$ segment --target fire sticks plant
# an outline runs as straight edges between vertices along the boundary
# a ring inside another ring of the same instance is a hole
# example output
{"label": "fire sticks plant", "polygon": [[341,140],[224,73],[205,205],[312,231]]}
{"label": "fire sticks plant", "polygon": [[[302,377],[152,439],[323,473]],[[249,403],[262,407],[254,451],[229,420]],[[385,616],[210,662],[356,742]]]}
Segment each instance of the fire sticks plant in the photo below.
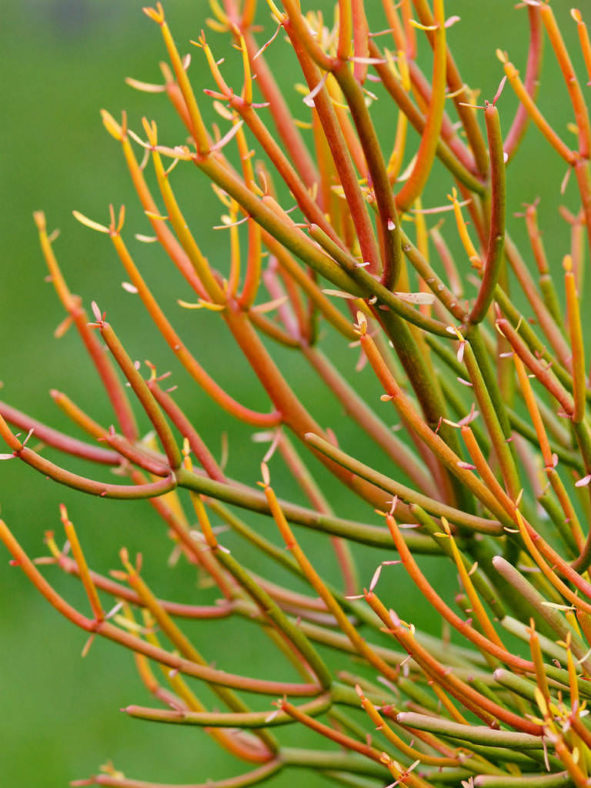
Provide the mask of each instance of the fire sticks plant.
{"label": "fire sticks plant", "polygon": [[[48,556],[34,562],[2,521],[0,536],[17,566],[57,610],[93,637],[108,638],[133,653],[140,678],[154,696],[154,707],[128,706],[124,713],[146,721],[203,727],[225,752],[244,761],[243,776],[206,784],[236,788],[262,783],[278,773],[308,769],[346,786],[591,786],[591,726],[586,707],[591,694],[591,426],[580,298],[591,220],[591,125],[582,85],[591,79],[591,43],[581,13],[572,11],[585,71],[577,76],[550,4],[528,0],[515,21],[529,27],[529,53],[523,78],[505,52],[497,52],[504,72],[497,95],[483,102],[466,86],[446,42],[456,17],[446,17],[443,0],[383,1],[383,30],[370,32],[363,0],[338,0],[333,24],[295,0],[269,1],[255,19],[255,0],[212,2],[211,30],[228,35],[242,63],[243,83],[230,87],[211,34],[198,36],[193,57],[212,74],[205,98],[197,96],[160,4],[144,9],[165,43],[162,86],[129,81],[140,90],[165,93],[180,121],[176,137],[160,135],[153,119],[134,129],[104,110],[103,124],[121,152],[153,238],[195,293],[186,308],[203,308],[226,326],[269,400],[264,413],[242,403],[239,380],[226,392],[179,335],[146,281],[139,247],[132,247],[123,209],[111,209],[105,225],[76,212],[78,221],[103,235],[172,354],[227,419],[241,420],[270,445],[259,467],[240,481],[229,478],[155,368],[133,362],[121,331],[94,302],[89,315],[67,286],[42,212],[35,215],[41,247],[57,295],[88,351],[112,407],[114,425],[100,424],[63,393],[52,392],[56,403],[88,437],[86,443],[61,433],[2,403],[0,429],[6,453],[63,485],[97,497],[147,500],[161,517],[179,555],[218,585],[219,603],[203,605],[196,588],[182,601],[165,601],[124,548],[112,577],[93,572],[65,507],[60,510],[67,545],[47,534]],[[519,249],[506,224],[506,176],[528,125],[572,174],[568,193],[578,191],[578,210],[564,210],[563,266],[557,272],[546,257],[534,203],[521,215],[530,241]],[[182,630],[185,621],[241,618],[249,620],[267,660],[266,678],[214,668],[215,636],[201,649]],[[200,247],[200,227],[188,224],[174,190],[180,168],[205,174],[222,206],[230,266],[221,272]],[[536,97],[544,39],[564,79],[564,105],[574,136],[566,140],[546,119]],[[267,61],[268,48],[282,45],[301,69],[304,121],[295,120]],[[316,376],[317,396],[334,401],[334,421],[323,430],[277,360],[298,357],[289,367]],[[401,620],[380,576],[405,572],[424,598],[411,621]],[[45,578],[50,563],[82,582],[92,612],[78,612]],[[364,521],[349,520],[326,492],[322,466],[366,504]],[[357,347],[372,394],[361,396],[351,366],[333,361],[338,341]],[[73,784],[148,788],[154,784],[110,768]],[[302,529],[314,530],[324,560],[329,542],[341,572],[339,582],[319,572],[319,553],[301,546]],[[338,419],[355,421],[374,448],[370,465],[358,458]],[[434,556],[460,588],[455,597],[429,580]],[[397,119],[384,147],[378,138],[375,101]],[[297,749],[282,743],[289,726],[309,728],[311,747]],[[97,470],[85,477],[68,470],[68,455],[92,461]],[[29,445],[30,435],[66,456],[57,464]],[[429,607],[441,618],[441,638],[422,632]],[[280,497],[291,476],[309,504]],[[356,571],[365,546],[372,546],[373,576]],[[249,568],[254,548],[268,559],[264,578]],[[520,102],[515,117],[500,119],[511,90]],[[151,424],[153,438],[141,438],[136,414]],[[205,683],[221,708],[208,707],[200,695]],[[253,512],[267,516],[267,528],[252,527]],[[232,532],[231,552],[224,544],[220,523]]]}

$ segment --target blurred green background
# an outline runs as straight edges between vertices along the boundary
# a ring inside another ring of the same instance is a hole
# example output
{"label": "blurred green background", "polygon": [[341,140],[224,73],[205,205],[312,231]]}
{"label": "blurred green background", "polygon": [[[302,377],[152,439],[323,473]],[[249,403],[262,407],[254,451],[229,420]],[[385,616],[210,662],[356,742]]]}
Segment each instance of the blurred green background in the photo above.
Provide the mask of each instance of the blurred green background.
{"label": "blurred green background", "polygon": [[[0,161],[2,264],[0,271],[0,347],[2,398],[53,426],[70,429],[47,395],[50,388],[64,390],[101,422],[112,420],[94,373],[73,331],[58,341],[51,334],[64,317],[46,277],[31,216],[33,209],[45,209],[49,227],[62,229],[55,248],[73,291],[100,303],[134,358],[149,359],[166,371],[168,355],[137,300],[119,287],[123,276],[108,240],[78,225],[71,216],[72,208],[105,222],[109,202],[128,205],[127,234],[149,231],[135,200],[117,144],[103,131],[97,110],[128,111],[132,128],[145,113],[158,119],[164,141],[177,144],[185,136],[164,98],[133,92],[123,82],[124,75],[158,82],[158,62],[164,55],[158,30],[141,12],[142,2],[109,0],[4,0],[0,36],[3,118],[0,127]],[[86,660],[79,657],[85,637],[50,608],[0,554],[0,786],[54,788],[90,774],[109,758],[130,776],[165,782],[199,782],[240,772],[244,768],[219,752],[200,731],[131,721],[117,709],[130,703],[151,703],[136,676],[131,656],[107,642],[95,642]],[[70,493],[15,462],[0,465],[1,514],[33,556],[43,554],[43,531],[59,528],[58,503],[66,501],[92,565],[103,571],[116,565],[120,546],[144,553],[145,572],[162,596],[182,600],[212,600],[215,592],[197,588],[191,569],[165,570],[170,547],[164,529],[147,504],[99,501]],[[528,37],[525,11],[514,11],[512,0],[449,0],[446,11],[463,19],[448,32],[465,80],[491,98],[502,75],[494,48],[508,49],[518,66],[523,66]],[[210,332],[215,315],[179,311],[175,298],[192,298],[186,286],[155,247],[133,243],[132,248],[151,285],[204,366],[245,403],[265,408],[257,383],[237,356],[227,336]],[[224,432],[229,433],[229,473],[253,484],[258,477],[262,448],[251,443],[248,430],[230,423],[175,369],[178,397],[218,457]],[[545,229],[557,225],[556,206],[560,199],[557,189],[565,171],[532,131],[521,156],[510,168],[511,210],[542,195],[540,214]],[[189,629],[206,655],[231,671],[243,668],[253,675],[279,675],[282,668],[259,649],[246,622],[230,630],[226,623]],[[227,254],[227,235],[210,231],[221,210],[203,176],[187,166],[175,181],[191,224],[206,253],[223,268]],[[302,396],[323,425],[335,428],[343,444],[388,472],[388,463],[360,440],[357,431],[288,354],[279,354]],[[208,5],[202,0],[171,0],[165,4],[170,23],[183,53],[203,27]],[[383,579],[385,599],[394,594],[400,615],[436,632],[438,624],[400,572]],[[551,55],[547,52],[542,91],[544,108],[563,133],[570,116]],[[276,41],[268,56],[301,118],[305,111],[291,87],[286,46]],[[338,512],[371,520],[372,512],[325,481]],[[68,598],[85,610],[87,606],[77,583],[49,567],[46,574]],[[302,535],[318,567],[334,572],[324,538]],[[396,119],[384,100],[375,107],[383,140],[390,146]],[[194,49],[191,74],[200,86],[210,86],[200,53]],[[450,185],[440,172],[430,193],[431,205],[442,203]],[[383,555],[361,550],[362,577],[367,580]],[[564,252],[565,231],[545,237],[551,258]],[[334,347],[337,360],[351,372],[356,360],[356,351]],[[512,118],[515,103],[507,89],[500,104],[505,129]],[[273,785],[315,783],[314,778],[298,774],[276,778]],[[278,463],[274,480],[283,495],[293,492]],[[377,389],[367,373],[355,379],[362,390],[377,397]],[[552,3],[572,36],[567,2]],[[453,583],[451,569],[433,567],[440,582]],[[228,53],[227,41],[211,35],[217,56]],[[378,28],[384,27],[377,0],[368,0]],[[227,73],[238,74],[235,53],[229,51]],[[246,549],[238,555],[256,569],[257,557]],[[263,520],[257,522],[271,536],[272,526]],[[513,233],[522,240],[520,224]]]}

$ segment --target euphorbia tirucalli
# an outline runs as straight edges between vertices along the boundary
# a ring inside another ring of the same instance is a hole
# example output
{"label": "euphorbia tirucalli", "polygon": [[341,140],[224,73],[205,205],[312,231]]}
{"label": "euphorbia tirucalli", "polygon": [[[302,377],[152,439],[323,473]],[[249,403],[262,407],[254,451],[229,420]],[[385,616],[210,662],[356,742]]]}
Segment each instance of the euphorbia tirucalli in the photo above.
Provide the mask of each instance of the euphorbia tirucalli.
{"label": "euphorbia tirucalli", "polygon": [[[196,589],[183,601],[165,601],[142,577],[141,562],[120,551],[122,567],[105,576],[92,571],[66,507],[59,509],[67,544],[47,533],[48,557],[32,561],[3,521],[0,534],[15,563],[56,609],[94,638],[103,636],[129,649],[156,706],[124,708],[127,715],[161,723],[202,726],[227,753],[245,762],[243,776],[206,784],[236,787],[261,783],[282,771],[309,769],[348,786],[590,786],[591,730],[585,706],[591,694],[591,535],[591,436],[580,298],[591,222],[590,127],[584,84],[591,79],[591,45],[582,14],[572,10],[586,73],[576,75],[550,4],[529,0],[515,24],[529,23],[529,53],[523,79],[504,51],[497,52],[505,74],[495,97],[479,105],[458,70],[447,43],[447,29],[459,19],[446,15],[443,0],[383,0],[383,29],[370,33],[363,0],[338,0],[334,25],[291,0],[256,9],[254,0],[213,2],[209,28],[228,35],[242,59],[244,78],[239,88],[228,85],[217,50],[201,32],[194,58],[211,71],[212,86],[198,98],[161,6],[143,9],[161,32],[169,63],[162,64],[163,85],[129,82],[141,91],[165,93],[183,125],[175,139],[161,139],[154,119],[133,130],[104,110],[103,124],[118,144],[152,233],[137,240],[156,240],[195,293],[182,307],[206,309],[225,323],[269,399],[264,413],[241,403],[239,382],[226,392],[177,332],[144,278],[140,247],[131,247],[123,209],[112,208],[106,225],[74,212],[81,223],[106,236],[127,274],[126,289],[137,294],[172,353],[224,418],[241,420],[270,445],[258,471],[239,481],[228,477],[156,369],[134,363],[124,343],[125,327],[113,326],[93,301],[90,316],[64,279],[42,212],[34,217],[56,294],[89,353],[113,409],[114,425],[100,424],[63,393],[52,391],[55,402],[89,438],[85,442],[63,434],[6,404],[0,404],[0,434],[9,447],[2,459],[17,458],[59,483],[98,497],[147,500],[162,518],[179,554],[220,588],[217,605],[200,604]],[[528,124],[571,169],[580,209],[562,210],[564,263],[558,273],[546,258],[534,202],[516,222],[525,222],[529,244],[520,250],[507,230],[506,179]],[[246,617],[259,627],[260,649],[277,651],[264,679],[214,666],[215,637],[204,652],[183,632],[183,620]],[[175,168],[196,168],[211,180],[224,212],[222,224],[229,236],[229,269],[221,273],[200,249],[200,227],[189,225],[175,193]],[[545,38],[564,78],[564,94],[552,99],[570,107],[574,147],[546,119],[535,95]],[[323,430],[277,364],[276,344],[290,350],[317,379],[318,396],[332,397],[337,417]],[[301,70],[306,121],[296,121],[265,58],[269,47],[290,47]],[[425,598],[411,621],[403,621],[379,584],[381,572],[398,563]],[[338,340],[357,346],[376,383],[367,401],[353,384],[354,369],[340,369],[322,349]],[[347,520],[316,479],[319,462],[368,505],[364,521]],[[45,578],[46,563],[80,579],[89,599],[90,614],[80,613]],[[242,553],[245,542],[307,586],[307,594],[252,571]],[[316,531],[319,548],[330,542],[342,574],[337,585],[318,572],[318,554],[299,545],[301,528]],[[338,440],[340,418],[353,419],[375,449],[369,466]],[[460,585],[455,599],[444,599],[416,558],[436,555]],[[52,449],[96,463],[96,473],[81,477],[27,443],[31,435]],[[73,784],[148,787],[157,785],[108,768]],[[375,101],[390,103],[397,120],[386,148],[381,147],[372,117]],[[316,734],[317,749],[285,747],[281,728],[302,725]],[[421,631],[425,611],[432,606],[455,637],[436,638]],[[438,160],[449,183],[436,208],[425,191]],[[360,578],[355,559],[364,545],[374,547],[374,576]],[[279,497],[287,473],[300,487],[308,506]],[[520,102],[515,118],[500,118],[503,91],[513,90]],[[432,49],[432,77],[425,76],[416,58],[421,49]],[[200,697],[200,681],[213,691],[222,710],[210,709]],[[272,528],[262,533],[248,522],[253,511],[267,516]],[[379,414],[392,407],[403,431],[394,433]],[[209,127],[201,111],[210,99],[221,119]],[[237,536],[229,552],[216,526],[223,523]],[[135,414],[149,421],[155,438],[141,438]],[[195,786],[207,781],[196,762]],[[109,478],[109,468],[128,481]]]}

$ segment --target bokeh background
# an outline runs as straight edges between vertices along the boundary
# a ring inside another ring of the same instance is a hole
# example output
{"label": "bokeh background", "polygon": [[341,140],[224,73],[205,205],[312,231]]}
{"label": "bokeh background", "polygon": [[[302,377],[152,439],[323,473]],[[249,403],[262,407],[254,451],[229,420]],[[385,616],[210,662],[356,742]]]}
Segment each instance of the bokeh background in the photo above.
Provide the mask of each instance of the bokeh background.
{"label": "bokeh background", "polygon": [[[55,248],[73,291],[100,303],[134,357],[154,361],[163,372],[169,355],[136,299],[121,288],[122,273],[108,240],[80,226],[71,216],[72,208],[105,222],[109,202],[128,205],[128,234],[147,231],[147,222],[137,208],[118,146],[103,130],[97,111],[104,106],[116,115],[125,108],[135,129],[144,113],[158,119],[163,139],[174,144],[184,136],[164,98],[134,92],[122,82],[125,76],[158,81],[158,62],[164,55],[158,29],[141,12],[142,1],[127,0],[3,0],[0,36],[3,117],[0,126],[0,231],[2,259],[0,270],[0,349],[2,398],[56,427],[70,429],[48,395],[49,388],[64,390],[99,420],[109,424],[111,418],[94,373],[72,331],[58,342],[52,332],[64,317],[46,277],[31,216],[40,207],[46,211],[49,227],[62,230]],[[130,776],[166,782],[199,782],[236,773],[242,768],[211,746],[200,731],[131,721],[118,711],[129,703],[151,703],[137,679],[131,656],[108,643],[96,642],[85,660],[79,656],[86,637],[52,611],[0,551],[0,786],[55,788],[92,773],[109,758]],[[143,552],[146,576],[164,597],[207,601],[216,597],[213,591],[198,587],[192,570],[181,566],[173,572],[166,568],[170,547],[163,528],[147,504],[99,501],[70,493],[13,461],[0,465],[0,513],[33,556],[43,554],[43,531],[59,528],[58,503],[66,502],[92,564],[103,571],[116,566],[119,547]],[[448,32],[465,80],[491,98],[502,76],[494,48],[508,49],[516,64],[524,66],[527,41],[526,11],[513,11],[513,0],[449,0],[446,11],[463,19]],[[137,259],[162,303],[207,369],[243,401],[255,407],[265,406],[260,390],[225,335],[212,330],[216,315],[180,311],[176,298],[191,298],[185,285],[154,246],[134,244]],[[520,157],[510,168],[511,211],[541,195],[540,215],[551,259],[563,254],[567,237],[556,216],[556,205],[570,200],[558,194],[564,171],[533,130]],[[231,424],[175,369],[179,398],[218,457],[225,431],[230,445],[228,473],[254,484],[262,449],[250,441],[250,430]],[[224,623],[191,629],[200,648],[226,668],[270,675],[276,668],[272,654],[260,650],[247,622],[230,629]],[[222,211],[205,179],[194,169],[178,170],[177,187],[192,226],[206,253],[223,268],[227,257],[227,235],[211,231]],[[375,457],[347,421],[287,353],[279,356],[321,424],[337,429],[342,442],[388,471],[384,457]],[[205,0],[168,0],[166,10],[181,51],[190,50],[189,39],[198,37],[208,10]],[[394,596],[400,614],[435,632],[439,624],[400,572],[382,580],[385,597]],[[551,53],[546,53],[541,99],[548,115],[564,134],[570,115]],[[269,51],[269,59],[301,118],[305,109],[293,88],[290,53],[279,40]],[[322,475],[338,512],[367,519],[373,515]],[[335,571],[324,538],[302,537],[318,566],[330,574]],[[87,609],[77,583],[49,567],[47,574],[71,601]],[[389,146],[396,123],[392,108],[384,101],[375,107],[383,140]],[[227,74],[238,74],[237,58],[226,42],[211,34],[216,54],[228,54]],[[451,184],[439,173],[430,192],[431,205],[441,204]],[[200,52],[193,49],[192,75],[201,86],[210,86]],[[357,352],[335,346],[333,352],[341,365],[352,372]],[[362,550],[361,569],[367,579],[382,556]],[[515,103],[507,89],[500,103],[505,128],[512,119]],[[552,3],[572,40],[573,32],[565,0]],[[274,480],[283,495],[293,492],[278,463]],[[450,569],[430,567],[440,583],[454,584]],[[359,375],[355,384],[370,395],[376,391],[369,375]],[[378,0],[368,1],[377,28],[383,28]],[[290,784],[321,784],[303,773],[293,775]],[[258,558],[241,546],[246,564],[256,568]],[[261,519],[260,526],[271,536],[273,526]],[[287,785],[289,777],[279,776],[273,785]],[[519,222],[513,236],[524,238]]]}

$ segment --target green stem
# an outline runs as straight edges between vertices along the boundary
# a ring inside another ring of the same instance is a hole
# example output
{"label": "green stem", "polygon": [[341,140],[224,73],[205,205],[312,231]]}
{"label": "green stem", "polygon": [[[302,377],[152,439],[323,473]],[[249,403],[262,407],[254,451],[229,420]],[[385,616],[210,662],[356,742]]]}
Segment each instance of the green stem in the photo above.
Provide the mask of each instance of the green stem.
{"label": "green stem", "polygon": [[503,142],[498,112],[495,106],[487,103],[485,111],[485,118],[488,136],[490,154],[491,174],[491,209],[488,245],[482,283],[477,298],[470,315],[470,322],[475,325],[483,320],[493,300],[495,293],[495,288],[500,276],[504,259],[505,228],[506,210],[506,192],[505,169]]}
{"label": "green stem", "polygon": [[573,781],[568,772],[563,771],[558,773],[552,774],[541,773],[535,774],[527,774],[516,777],[510,777],[480,776],[476,778],[474,782],[475,788],[510,788],[515,785],[515,788],[567,788],[573,785]]}
{"label": "green stem", "polygon": [[182,457],[171,429],[166,420],[155,398],[121,343],[111,326],[103,321],[99,321],[97,325],[103,338],[116,361],[130,384],[159,437],[169,462],[172,469],[176,469],[182,464]]}
{"label": "green stem", "polygon": [[443,503],[434,500],[384,475],[366,465],[317,435],[308,434],[305,439],[316,449],[361,477],[369,481],[394,496],[400,497],[403,501],[420,506],[427,512],[438,517],[445,517],[455,524],[459,525],[476,532],[498,535],[504,534],[502,524],[467,513]]}
{"label": "green stem", "polygon": [[361,289],[338,265],[309,240],[301,230],[286,222],[265,204],[234,174],[219,161],[210,156],[203,159],[196,159],[195,163],[208,177],[236,200],[246,213],[253,217],[262,228],[268,232],[285,246],[297,257],[338,287],[354,294],[361,295]]}
{"label": "green stem", "polygon": [[319,243],[325,251],[344,268],[356,283],[356,289],[347,289],[349,293],[358,294],[361,287],[364,297],[369,298],[375,296],[377,300],[375,309],[383,311],[389,309],[398,316],[408,322],[426,331],[445,338],[450,339],[450,335],[445,324],[440,321],[427,316],[390,291],[378,281],[348,253],[344,251],[337,245],[316,225],[311,225],[309,229],[311,237]]}
{"label": "green stem", "polygon": [[389,291],[394,288],[399,277],[401,270],[400,228],[396,201],[394,199],[385,162],[382,155],[381,148],[366,102],[362,88],[355,78],[347,62],[341,62],[333,72],[342,90],[350,109],[366,159],[377,208],[380,237],[383,259],[383,269],[382,282]]}
{"label": "green stem", "polygon": [[436,297],[458,322],[463,323],[469,318],[465,309],[459,301],[457,296],[447,286],[420,251],[412,242],[405,232],[401,229],[401,234],[402,250],[409,261],[431,290]]}
{"label": "green stem", "polygon": [[287,766],[306,768],[322,771],[327,770],[341,770],[357,774],[363,774],[385,780],[389,777],[386,768],[363,757],[353,754],[344,753],[339,751],[314,750],[286,747],[281,750],[281,762]]}
{"label": "green stem", "polygon": [[432,497],[436,494],[436,486],[423,466],[405,444],[394,436],[389,428],[374,412],[353,386],[349,384],[332,363],[330,359],[317,348],[303,347],[302,351],[308,360],[342,405],[346,413],[362,427],[413,482],[419,489],[425,491]]}
{"label": "green stem", "polygon": [[524,733],[504,730],[495,730],[484,726],[463,724],[444,719],[411,712],[404,712],[397,715],[396,721],[406,727],[415,728],[449,736],[459,740],[492,746],[496,746],[519,749],[543,749],[543,741],[541,737]]}
{"label": "green stem", "polygon": [[[495,407],[503,401],[497,385],[490,387],[484,377],[471,344],[465,346],[464,359],[471,381],[473,390],[485,423],[501,469],[502,474],[509,496],[515,500],[521,488],[520,478],[511,448],[501,424],[501,414],[504,414],[504,407]],[[474,343],[479,351],[482,351],[475,336]],[[504,421],[508,422],[505,414]]]}
{"label": "green stem", "polygon": [[324,689],[329,689],[332,683],[332,675],[325,663],[305,635],[288,618],[270,596],[236,560],[228,553],[217,548],[216,553],[219,561],[230,573],[265,614],[295,647],[315,675]]}
{"label": "green stem", "polygon": [[493,567],[508,580],[520,596],[529,603],[539,617],[543,619],[560,639],[565,641],[569,636],[573,653],[589,671],[591,664],[588,652],[588,648],[580,637],[566,621],[559,611],[547,604],[544,598],[523,576],[520,572],[499,555],[493,559]]}
{"label": "green stem", "polygon": [[[213,728],[263,729],[267,727],[281,726],[294,723],[294,719],[283,711],[270,709],[259,712],[231,713],[215,712],[198,712],[178,709],[168,710],[132,705],[120,710],[132,717],[152,722]],[[325,695],[301,705],[301,710],[310,716],[320,715],[329,709],[332,701],[330,695]]]}
{"label": "green stem", "polygon": [[[313,510],[290,503],[281,501],[282,510],[289,521],[325,533],[344,537],[357,542],[379,547],[391,546],[391,539],[386,529],[319,513]],[[180,486],[234,505],[263,514],[270,514],[269,507],[260,491],[243,486],[239,487],[214,481],[179,468],[178,481]],[[431,539],[417,534],[409,534],[406,541],[415,552],[438,553],[438,549]]]}

